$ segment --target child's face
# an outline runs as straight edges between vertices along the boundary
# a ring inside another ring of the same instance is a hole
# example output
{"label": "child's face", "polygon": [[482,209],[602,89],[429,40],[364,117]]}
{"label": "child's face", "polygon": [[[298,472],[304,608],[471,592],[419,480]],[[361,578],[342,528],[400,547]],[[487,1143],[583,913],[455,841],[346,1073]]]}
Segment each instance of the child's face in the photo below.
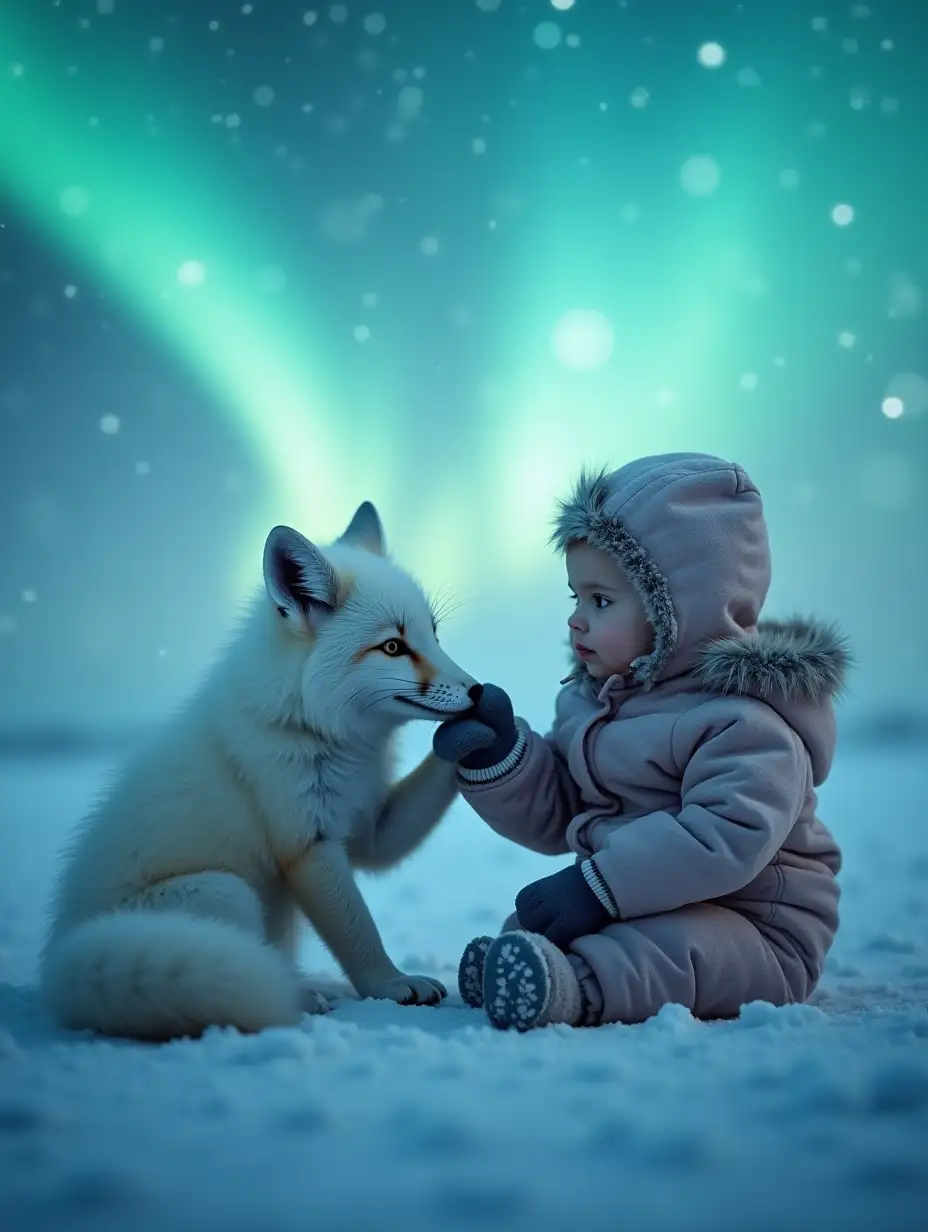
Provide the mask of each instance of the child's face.
{"label": "child's face", "polygon": [[571,545],[566,552],[568,584],[576,602],[568,622],[574,644],[592,652],[581,656],[593,678],[605,679],[614,674],[628,674],[632,660],[648,653],[652,647],[653,634],[640,599],[615,562],[608,554],[585,543]]}

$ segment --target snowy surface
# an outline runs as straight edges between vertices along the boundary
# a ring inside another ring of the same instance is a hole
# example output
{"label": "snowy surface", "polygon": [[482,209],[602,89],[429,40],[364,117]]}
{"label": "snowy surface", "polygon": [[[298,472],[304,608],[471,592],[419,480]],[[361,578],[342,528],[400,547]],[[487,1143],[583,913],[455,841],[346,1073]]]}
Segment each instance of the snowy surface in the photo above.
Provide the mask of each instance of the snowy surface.
{"label": "snowy surface", "polygon": [[[360,1228],[653,1229],[912,1229],[928,1226],[928,849],[924,754],[845,751],[823,795],[822,811],[845,846],[843,927],[815,1004],[781,1010],[754,1004],[735,1023],[699,1024],[675,1006],[643,1026],[578,1030],[556,1027],[522,1036],[497,1033],[454,995],[438,1010],[341,999],[332,1015],[253,1038],[226,1031],[159,1047],[65,1035],[42,1018],[32,986],[56,851],[110,767],[100,760],[0,761],[0,1157],[0,1228],[7,1232],[36,1229],[284,1230]],[[454,982],[457,958],[471,935],[497,928],[521,885],[558,863],[506,845],[459,802],[431,843],[402,869],[364,885],[389,950],[399,963]],[[318,943],[306,940],[307,969],[337,975]]]}

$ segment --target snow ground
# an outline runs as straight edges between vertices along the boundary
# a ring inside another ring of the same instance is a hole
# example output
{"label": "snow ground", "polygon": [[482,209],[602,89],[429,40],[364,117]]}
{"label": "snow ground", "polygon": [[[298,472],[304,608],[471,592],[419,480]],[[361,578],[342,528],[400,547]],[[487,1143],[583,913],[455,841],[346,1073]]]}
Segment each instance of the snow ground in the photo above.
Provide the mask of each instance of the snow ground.
{"label": "snow ground", "polygon": [[[56,851],[110,767],[104,760],[0,761],[0,1145],[0,1226],[4,1232],[221,1229],[225,1232],[352,1228],[545,1230],[573,1226],[648,1232],[653,1229],[905,1229],[928,1226],[928,827],[924,820],[925,755],[854,749],[840,755],[821,807],[845,847],[843,926],[815,1004],[781,1010],[757,1004],[732,1023],[699,1024],[675,1006],[643,1026],[576,1030],[556,1026],[524,1036],[497,1033],[454,995],[439,1010],[342,999],[331,1015],[252,1038],[225,1031],[160,1047],[66,1035],[42,1018],[32,986]],[[470,936],[497,928],[521,885],[559,864],[505,844],[459,802],[430,844],[397,872],[364,885],[389,950],[400,965],[454,982],[457,959]],[[306,967],[338,978],[318,943],[307,940]]]}

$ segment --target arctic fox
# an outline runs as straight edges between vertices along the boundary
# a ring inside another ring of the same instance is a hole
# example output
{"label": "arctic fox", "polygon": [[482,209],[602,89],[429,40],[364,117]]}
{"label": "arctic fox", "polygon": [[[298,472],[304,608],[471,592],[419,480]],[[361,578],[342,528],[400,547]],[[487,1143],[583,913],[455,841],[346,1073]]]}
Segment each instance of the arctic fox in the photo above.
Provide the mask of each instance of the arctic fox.
{"label": "arctic fox", "polygon": [[211,1025],[232,1025],[246,1032],[298,1022],[301,1012],[326,1012],[326,999],[301,981],[295,959],[299,912],[306,916],[361,996],[432,1005],[446,994],[438,981],[401,972],[390,960],[353,876],[353,869],[389,869],[417,848],[435,827],[457,794],[456,767],[429,754],[406,778],[394,783],[394,735],[411,718],[439,720],[470,709],[482,688],[438,646],[435,613],[417,583],[388,557],[377,510],[365,501],[342,536],[322,549],[284,525],[271,530],[264,549],[264,588],[240,630],[197,692],[124,773],[79,828],[60,875],[40,971],[44,1002],[65,1027],[152,1040],[198,1034]]}

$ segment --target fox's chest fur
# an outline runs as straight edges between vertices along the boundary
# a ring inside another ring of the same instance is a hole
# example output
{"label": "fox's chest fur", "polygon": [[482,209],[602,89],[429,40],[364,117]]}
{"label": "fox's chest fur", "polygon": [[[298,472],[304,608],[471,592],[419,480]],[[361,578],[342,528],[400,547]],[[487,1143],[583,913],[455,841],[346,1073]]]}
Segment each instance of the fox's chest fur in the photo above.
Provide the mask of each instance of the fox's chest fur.
{"label": "fox's chest fur", "polygon": [[232,759],[242,790],[267,833],[270,852],[275,863],[284,868],[301,856],[310,844],[324,839],[345,843],[374,826],[386,800],[393,775],[395,760],[392,739],[378,746],[356,747],[346,746],[334,747],[312,736],[295,736],[283,742],[278,738],[273,749],[253,746]]}

